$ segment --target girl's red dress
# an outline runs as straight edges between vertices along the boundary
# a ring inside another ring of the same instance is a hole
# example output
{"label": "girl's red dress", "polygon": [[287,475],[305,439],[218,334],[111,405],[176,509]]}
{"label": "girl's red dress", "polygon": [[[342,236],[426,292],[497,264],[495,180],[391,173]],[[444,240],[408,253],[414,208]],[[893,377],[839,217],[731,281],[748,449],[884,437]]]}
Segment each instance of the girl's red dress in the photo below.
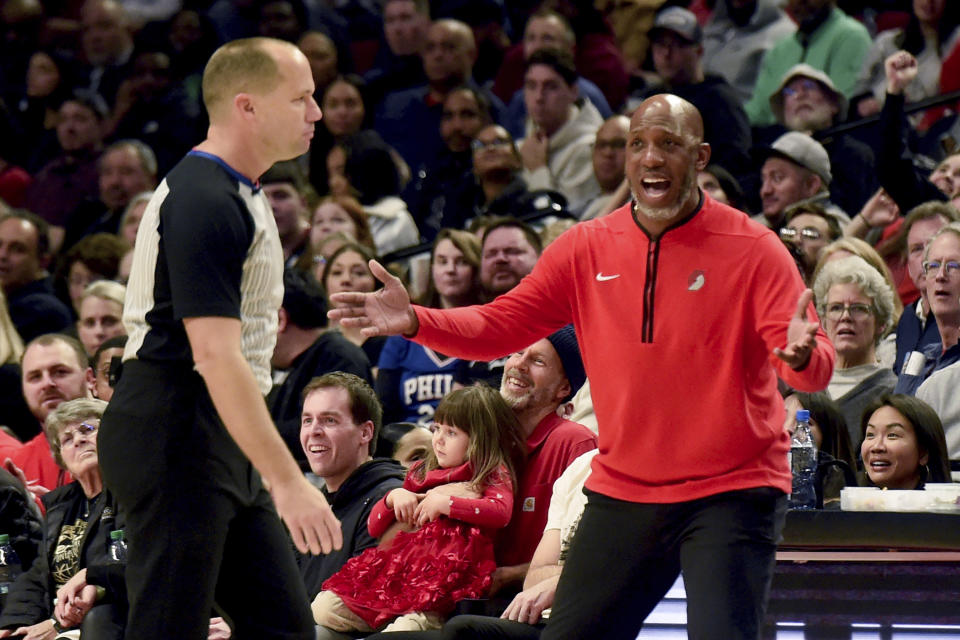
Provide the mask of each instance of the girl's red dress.
{"label": "girl's red dress", "polygon": [[[512,511],[513,495],[508,473],[504,469],[490,479],[479,499],[451,497],[451,517],[442,516],[411,533],[399,532],[386,549],[372,548],[349,560],[339,571],[324,582],[322,588],[338,595],[349,609],[375,629],[404,614],[414,612],[432,612],[444,616],[450,613],[459,599],[485,597],[489,591],[491,575],[496,567],[491,530],[507,525]],[[420,494],[434,487],[453,482],[469,482],[474,475],[469,462],[454,468],[430,470],[421,481],[416,478],[416,471],[423,463],[418,461],[407,475],[403,488]],[[394,511],[386,507],[384,497],[375,506],[368,520],[368,528],[372,536],[379,538],[395,521]]]}

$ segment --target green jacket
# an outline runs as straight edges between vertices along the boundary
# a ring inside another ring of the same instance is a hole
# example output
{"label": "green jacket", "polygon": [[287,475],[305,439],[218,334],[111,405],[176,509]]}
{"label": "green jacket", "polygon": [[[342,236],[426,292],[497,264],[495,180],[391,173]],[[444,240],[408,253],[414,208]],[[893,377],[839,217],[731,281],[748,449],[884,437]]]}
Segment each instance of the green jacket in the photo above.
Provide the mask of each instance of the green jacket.
{"label": "green jacket", "polygon": [[776,90],[787,71],[796,64],[803,62],[823,71],[830,77],[837,89],[849,98],[852,93],[861,69],[862,62],[871,44],[871,39],[865,27],[838,8],[834,7],[825,21],[810,34],[805,47],[801,40],[803,34],[799,31],[779,41],[764,56],[752,97],[744,107],[752,126],[766,126],[776,123],[768,101],[772,93]]}

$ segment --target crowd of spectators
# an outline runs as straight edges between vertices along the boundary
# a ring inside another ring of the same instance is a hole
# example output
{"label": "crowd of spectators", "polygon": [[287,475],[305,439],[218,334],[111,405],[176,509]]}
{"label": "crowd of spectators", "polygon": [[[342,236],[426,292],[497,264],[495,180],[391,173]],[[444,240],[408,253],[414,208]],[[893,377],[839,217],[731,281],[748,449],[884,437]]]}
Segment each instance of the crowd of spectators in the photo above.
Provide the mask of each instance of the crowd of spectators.
{"label": "crowd of spectators", "polygon": [[[53,638],[51,596],[83,568],[72,588],[80,595],[103,550],[76,546],[67,575],[51,576],[52,548],[100,526],[113,501],[99,479],[95,458],[80,465],[75,440],[94,440],[101,403],[59,408],[88,397],[107,401],[122,369],[124,288],[142,214],[167,173],[203,136],[208,124],[199,84],[206,59],[220,44],[240,37],[265,36],[293,42],[308,58],[322,115],[306,155],[274,166],[258,181],[273,211],[286,266],[268,405],[277,428],[304,472],[321,484],[344,527],[345,549],[329,556],[297,558],[311,600],[348,559],[377,544],[365,524],[375,505],[403,483],[406,466],[430,456],[434,412],[449,392],[481,382],[501,390],[528,450],[514,481],[513,518],[494,539],[497,565],[490,590],[505,606],[520,588],[556,589],[548,573],[524,581],[528,567],[561,564],[560,540],[546,523],[550,495],[581,486],[587,467],[554,489],[553,483],[575,458],[595,447],[590,394],[573,331],[563,330],[517,354],[490,362],[455,359],[401,337],[371,337],[327,319],[331,294],[381,288],[368,262],[378,257],[423,307],[448,308],[488,302],[519,284],[554,237],[573,224],[605,216],[632,199],[623,171],[632,109],[658,92],[678,94],[699,109],[712,156],[697,178],[703,198],[729,203],[779,235],[793,256],[838,358],[829,384],[821,393],[804,394],[781,384],[788,430],[797,407],[810,409],[821,454],[820,505],[834,507],[841,487],[859,482],[900,489],[949,480],[949,460],[960,458],[960,117],[960,12],[952,0],[657,0],[646,2],[355,0],[167,0],[7,0],[0,9],[5,54],[0,59],[0,426],[0,462],[11,459],[0,478],[18,516],[7,520],[33,587],[13,612],[0,610],[0,638],[27,627],[38,638]],[[43,497],[48,522],[42,530],[16,474]],[[334,414],[356,432],[328,439],[317,416]],[[570,503],[555,518],[576,519],[583,504]],[[229,636],[226,622],[212,620],[210,638]],[[48,521],[65,508],[79,524]],[[514,603],[512,621],[536,623]],[[108,602],[125,605],[101,576]]]}

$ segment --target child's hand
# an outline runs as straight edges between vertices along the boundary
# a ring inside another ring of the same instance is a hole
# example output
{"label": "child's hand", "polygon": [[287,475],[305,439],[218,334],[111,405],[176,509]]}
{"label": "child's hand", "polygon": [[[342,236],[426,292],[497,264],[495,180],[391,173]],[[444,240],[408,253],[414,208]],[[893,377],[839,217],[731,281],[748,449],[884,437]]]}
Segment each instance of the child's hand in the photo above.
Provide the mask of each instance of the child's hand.
{"label": "child's hand", "polygon": [[391,490],[387,495],[386,502],[386,506],[392,508],[396,518],[399,522],[411,525],[415,524],[415,511],[418,507],[418,503],[423,499],[423,494],[417,494],[402,488]]}
{"label": "child's hand", "polygon": [[451,497],[439,493],[429,493],[421,500],[414,513],[414,518],[417,525],[421,526],[436,519],[441,515],[445,515],[449,516],[451,505]]}

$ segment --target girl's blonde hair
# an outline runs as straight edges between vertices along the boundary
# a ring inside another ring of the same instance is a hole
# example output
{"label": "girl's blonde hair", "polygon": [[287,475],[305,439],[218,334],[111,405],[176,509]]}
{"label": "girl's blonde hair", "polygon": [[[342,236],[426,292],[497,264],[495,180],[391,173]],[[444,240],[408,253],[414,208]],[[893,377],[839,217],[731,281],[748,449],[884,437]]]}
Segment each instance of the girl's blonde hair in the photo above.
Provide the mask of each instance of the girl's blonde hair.
{"label": "girl's blonde hair", "polygon": [[[469,442],[466,457],[473,467],[473,476],[470,482],[473,488],[479,492],[502,467],[507,470],[511,482],[516,488],[516,478],[525,453],[525,444],[521,436],[521,427],[513,411],[497,391],[486,385],[478,384],[450,392],[441,401],[434,415],[435,422],[456,427],[469,434]],[[421,481],[427,472],[440,467],[435,453],[431,448],[423,464],[417,467],[415,472]]]}
{"label": "girl's blonde hair", "polygon": [[10,316],[4,293],[0,289],[0,364],[19,363],[24,349],[24,344]]}

